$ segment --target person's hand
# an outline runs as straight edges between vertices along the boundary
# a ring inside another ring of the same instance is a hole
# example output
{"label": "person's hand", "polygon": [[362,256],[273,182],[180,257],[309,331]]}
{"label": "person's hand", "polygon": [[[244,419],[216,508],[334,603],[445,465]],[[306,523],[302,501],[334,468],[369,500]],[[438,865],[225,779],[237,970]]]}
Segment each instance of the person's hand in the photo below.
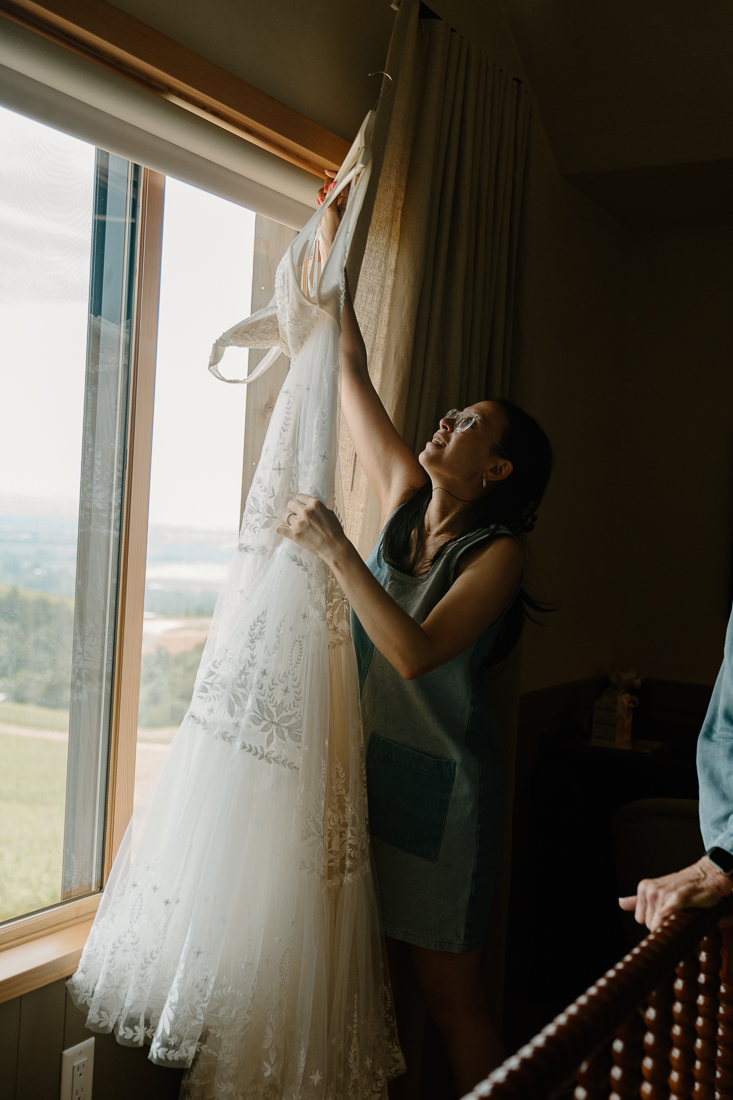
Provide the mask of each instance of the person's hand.
{"label": "person's hand", "polygon": [[322,558],[328,564],[340,550],[349,545],[341,525],[333,512],[316,498],[300,492],[294,499],[289,501],[281,524],[276,529],[277,533],[292,540],[299,546]]}
{"label": "person's hand", "polygon": [[[713,906],[722,898],[733,892],[733,881],[728,876],[721,873],[704,855],[698,862],[678,872],[655,879],[644,879],[638,885],[636,895],[619,899],[619,906],[626,911],[635,911],[635,919],[640,924],[646,924],[650,931],[656,931],[667,917],[677,910],[689,908],[708,908]],[[732,917],[724,920],[721,925],[733,923]]]}
{"label": "person's hand", "polygon": [[[326,258],[330,249],[339,226],[346,206],[349,190],[348,186],[341,190],[336,199],[325,211],[318,228],[317,237],[319,247],[321,264],[325,263]],[[324,169],[326,178],[324,185],[317,193],[317,201],[319,206],[323,203],[328,194],[332,189],[336,171]]]}

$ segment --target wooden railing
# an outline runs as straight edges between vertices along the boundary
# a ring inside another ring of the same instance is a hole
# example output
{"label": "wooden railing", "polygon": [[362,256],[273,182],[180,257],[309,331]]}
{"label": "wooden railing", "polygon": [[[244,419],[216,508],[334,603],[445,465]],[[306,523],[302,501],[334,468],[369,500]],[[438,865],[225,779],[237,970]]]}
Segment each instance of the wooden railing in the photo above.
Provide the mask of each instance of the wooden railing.
{"label": "wooden railing", "polygon": [[545,1100],[574,1094],[575,1100],[689,1100],[733,1100],[733,929],[718,929],[718,921],[731,910],[730,898],[708,910],[685,910],[671,916],[657,932],[653,932],[527,1044],[472,1091],[464,1100]]}

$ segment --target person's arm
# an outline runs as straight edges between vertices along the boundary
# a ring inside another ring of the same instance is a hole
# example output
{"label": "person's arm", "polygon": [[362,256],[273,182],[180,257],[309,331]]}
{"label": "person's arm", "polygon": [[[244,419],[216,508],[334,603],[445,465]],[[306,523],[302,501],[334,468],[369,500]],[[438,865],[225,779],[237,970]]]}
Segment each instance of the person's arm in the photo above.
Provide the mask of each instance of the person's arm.
{"label": "person's arm", "polygon": [[[341,407],[360,463],[381,507],[384,521],[407,493],[421,487],[427,478],[416,458],[400,437],[389,417],[372,383],[368,370],[366,349],[355,313],[347,278],[345,296],[341,319],[340,360],[340,387]],[[340,221],[342,207],[346,197],[344,193],[326,210],[318,232],[322,262],[327,256]],[[318,194],[321,202],[327,191],[323,189]]]}
{"label": "person's arm", "polygon": [[277,532],[322,558],[333,571],[353,609],[374,645],[405,679],[414,679],[451,660],[472,645],[484,631],[496,621],[512,599],[521,581],[525,552],[512,537],[498,537],[473,555],[451,587],[423,623],[419,624],[393,600],[374,577],[344,534],[334,514],[315,498],[299,493],[288,505],[288,522],[278,526]]}
{"label": "person's arm", "polygon": [[[700,793],[700,826],[706,850],[717,847],[733,853],[733,615],[727,631],[724,659],[698,739],[697,764]],[[686,908],[709,908],[733,891],[733,881],[704,856],[700,860],[678,872],[660,878],[641,880],[636,895],[618,899],[622,909],[635,912],[636,921],[654,931],[676,910]]]}
{"label": "person's arm", "polygon": [[646,924],[650,931],[656,931],[667,917],[678,910],[688,908],[709,908],[733,891],[733,881],[726,875],[722,873],[704,856],[694,864],[678,872],[655,879],[643,879],[638,886],[636,895],[618,899],[620,907],[627,911],[634,911],[636,921],[640,924]]}

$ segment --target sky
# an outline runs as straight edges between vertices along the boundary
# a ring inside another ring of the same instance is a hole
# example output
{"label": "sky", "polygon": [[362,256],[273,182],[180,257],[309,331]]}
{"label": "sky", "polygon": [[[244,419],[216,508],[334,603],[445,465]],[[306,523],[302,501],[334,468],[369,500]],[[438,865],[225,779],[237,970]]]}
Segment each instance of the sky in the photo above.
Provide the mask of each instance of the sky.
{"label": "sky", "polygon": [[0,303],[0,494],[76,500],[79,488],[93,188],[94,148],[0,107]]}
{"label": "sky", "polygon": [[[79,487],[91,232],[94,147],[0,107],[0,355],[0,499],[51,498],[73,509]],[[150,510],[150,524],[214,530],[236,530],[239,517],[246,387],[224,385],[206,371],[210,348],[217,335],[250,313],[254,213],[170,178],[166,188]],[[241,376],[246,371],[246,351],[234,349],[227,352],[226,373]]]}
{"label": "sky", "polygon": [[[212,343],[220,334],[250,313],[255,214],[248,210],[170,178],[166,182],[150,509],[150,524],[194,527],[204,529],[226,529],[239,526],[246,386],[226,385],[206,370]],[[246,374],[247,352],[243,348],[227,351],[224,373],[233,378]]]}

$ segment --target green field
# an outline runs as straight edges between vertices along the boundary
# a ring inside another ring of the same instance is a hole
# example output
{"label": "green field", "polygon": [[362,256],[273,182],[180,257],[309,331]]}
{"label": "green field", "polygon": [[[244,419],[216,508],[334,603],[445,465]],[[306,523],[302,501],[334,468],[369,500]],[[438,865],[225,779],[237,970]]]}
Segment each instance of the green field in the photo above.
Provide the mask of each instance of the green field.
{"label": "green field", "polygon": [[[67,750],[66,743],[46,739],[0,734],[0,922],[60,901]],[[8,704],[0,704],[1,714]]]}
{"label": "green field", "polygon": [[[62,867],[67,744],[57,736],[68,732],[74,609],[71,599],[0,584],[0,692],[7,698],[0,702],[0,922],[60,901]],[[167,741],[187,710],[203,645],[174,655],[160,648],[142,657],[139,719],[143,729],[164,731],[161,742]],[[33,730],[49,731],[50,737],[30,736]],[[27,730],[29,735],[10,732],[8,726]]]}
{"label": "green field", "polygon": [[68,732],[69,715],[67,710],[50,708],[37,705],[5,701],[0,703],[0,724],[6,724],[42,730],[49,730],[59,732]]}

